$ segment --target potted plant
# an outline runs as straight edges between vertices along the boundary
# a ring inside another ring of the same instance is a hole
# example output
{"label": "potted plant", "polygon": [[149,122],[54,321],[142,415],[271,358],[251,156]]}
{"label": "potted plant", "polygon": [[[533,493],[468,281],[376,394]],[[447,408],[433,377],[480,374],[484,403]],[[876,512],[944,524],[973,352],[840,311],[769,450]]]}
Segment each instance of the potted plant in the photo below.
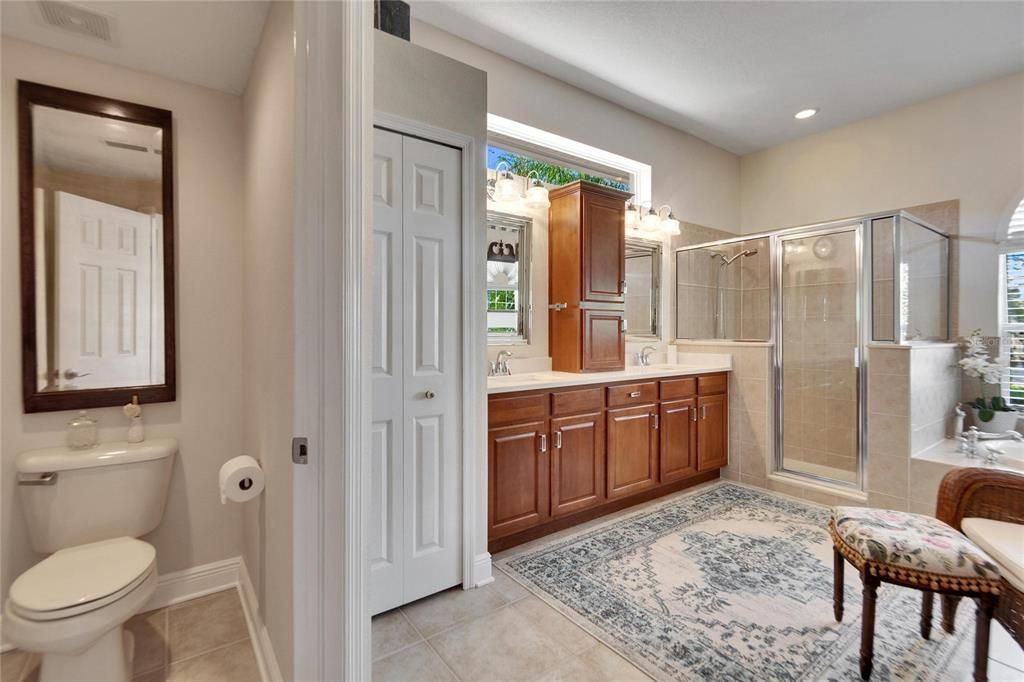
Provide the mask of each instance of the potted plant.
{"label": "potted plant", "polygon": [[975,330],[966,340],[963,357],[957,363],[966,376],[978,379],[981,395],[969,403],[974,417],[974,424],[979,430],[992,433],[1000,433],[1015,429],[1018,416],[1018,412],[1005,401],[996,388],[997,395],[990,398],[986,397],[985,385],[990,384],[999,386],[1005,369],[1003,365],[990,359],[980,330]]}

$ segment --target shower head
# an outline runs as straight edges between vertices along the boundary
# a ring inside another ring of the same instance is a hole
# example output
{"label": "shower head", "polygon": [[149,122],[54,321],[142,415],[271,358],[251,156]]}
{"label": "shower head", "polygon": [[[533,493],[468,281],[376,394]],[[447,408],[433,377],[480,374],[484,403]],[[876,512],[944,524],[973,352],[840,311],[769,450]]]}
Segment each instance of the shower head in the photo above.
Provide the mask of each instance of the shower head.
{"label": "shower head", "polygon": [[728,258],[721,254],[715,254],[721,256],[724,265],[728,265],[741,258],[756,255],[759,251],[756,249],[747,249]]}

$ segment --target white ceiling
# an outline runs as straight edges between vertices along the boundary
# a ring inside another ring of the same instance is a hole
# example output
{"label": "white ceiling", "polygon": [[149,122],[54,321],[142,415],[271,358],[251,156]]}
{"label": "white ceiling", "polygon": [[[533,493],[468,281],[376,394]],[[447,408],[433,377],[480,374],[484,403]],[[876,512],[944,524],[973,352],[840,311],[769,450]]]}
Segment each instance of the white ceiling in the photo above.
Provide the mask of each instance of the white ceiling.
{"label": "white ceiling", "polygon": [[[413,0],[413,16],[542,72],[733,151],[742,154],[889,111],[920,100],[1024,69],[1024,2],[671,2],[543,0],[497,0],[489,2]],[[811,106],[822,109],[815,118],[795,121],[794,112]]]}
{"label": "white ceiling", "polygon": [[105,62],[132,68],[234,94],[243,93],[270,4],[267,0],[204,1],[200,2],[165,1],[135,2],[87,1],[74,4],[108,15],[114,25],[114,45],[44,24],[37,2],[3,1],[0,5],[0,21],[5,35]]}

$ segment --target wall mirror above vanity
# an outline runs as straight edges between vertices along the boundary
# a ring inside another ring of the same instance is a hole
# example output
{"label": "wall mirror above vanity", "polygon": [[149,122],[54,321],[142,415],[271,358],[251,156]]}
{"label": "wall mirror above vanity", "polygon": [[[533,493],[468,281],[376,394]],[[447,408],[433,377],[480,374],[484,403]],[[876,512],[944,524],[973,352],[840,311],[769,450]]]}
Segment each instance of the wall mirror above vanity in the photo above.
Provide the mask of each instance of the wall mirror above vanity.
{"label": "wall mirror above vanity", "polygon": [[632,337],[647,338],[659,338],[661,333],[659,309],[660,305],[662,246],[660,242],[646,239],[627,237],[625,241],[625,307],[628,335]]}
{"label": "wall mirror above vanity", "polygon": [[27,413],[125,404],[137,396],[142,403],[175,400],[174,248],[172,112],[19,80],[18,99],[23,388],[24,408]]}
{"label": "wall mirror above vanity", "polygon": [[488,343],[494,345],[512,345],[530,343],[531,311],[530,282],[531,272],[531,242],[532,220],[527,217],[493,211],[487,211],[487,257],[486,270]]}

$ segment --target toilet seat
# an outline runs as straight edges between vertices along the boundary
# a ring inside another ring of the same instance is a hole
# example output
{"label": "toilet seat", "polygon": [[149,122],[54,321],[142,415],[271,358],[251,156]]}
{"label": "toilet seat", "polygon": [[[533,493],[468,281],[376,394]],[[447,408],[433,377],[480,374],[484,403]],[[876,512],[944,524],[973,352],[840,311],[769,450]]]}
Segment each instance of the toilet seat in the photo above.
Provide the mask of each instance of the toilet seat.
{"label": "toilet seat", "polygon": [[156,572],[155,549],[150,544],[133,538],[123,537],[60,550],[31,568],[16,579],[10,589],[8,603],[10,610],[25,619],[38,622],[68,618],[99,609],[120,599],[134,590]]}

